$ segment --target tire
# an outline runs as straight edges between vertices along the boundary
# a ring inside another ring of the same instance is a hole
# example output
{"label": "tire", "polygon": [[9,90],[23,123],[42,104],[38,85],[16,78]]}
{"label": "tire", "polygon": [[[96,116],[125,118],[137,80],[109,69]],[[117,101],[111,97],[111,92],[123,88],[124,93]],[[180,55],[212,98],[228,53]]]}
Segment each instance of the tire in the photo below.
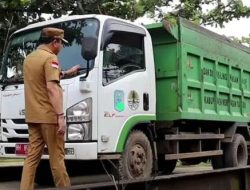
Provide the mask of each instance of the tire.
{"label": "tire", "polygon": [[149,139],[147,137],[142,131],[138,130],[133,130],[135,131],[132,131],[127,140],[124,151],[119,162],[119,174],[121,179],[130,179],[141,178],[150,177],[152,173],[153,163],[153,156],[151,147]]}
{"label": "tire", "polygon": [[177,160],[166,160],[164,159],[164,155],[158,155],[158,170],[163,174],[171,174],[174,170],[176,166],[177,162]]}
{"label": "tire", "polygon": [[244,137],[240,134],[235,134],[233,138],[233,142],[228,144],[228,145],[225,149],[225,166],[228,167],[237,167],[246,166],[248,161],[248,155],[247,144]]}

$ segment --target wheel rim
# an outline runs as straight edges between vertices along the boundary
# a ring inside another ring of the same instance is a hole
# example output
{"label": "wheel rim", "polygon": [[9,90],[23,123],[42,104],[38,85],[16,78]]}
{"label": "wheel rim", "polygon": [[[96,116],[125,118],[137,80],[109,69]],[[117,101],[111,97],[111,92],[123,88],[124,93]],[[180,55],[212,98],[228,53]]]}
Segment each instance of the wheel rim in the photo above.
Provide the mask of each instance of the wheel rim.
{"label": "wheel rim", "polygon": [[147,160],[146,156],[146,152],[144,148],[139,144],[137,144],[133,146],[130,152],[129,160],[129,168],[130,172],[134,178],[135,177],[142,176],[144,173],[146,165]]}

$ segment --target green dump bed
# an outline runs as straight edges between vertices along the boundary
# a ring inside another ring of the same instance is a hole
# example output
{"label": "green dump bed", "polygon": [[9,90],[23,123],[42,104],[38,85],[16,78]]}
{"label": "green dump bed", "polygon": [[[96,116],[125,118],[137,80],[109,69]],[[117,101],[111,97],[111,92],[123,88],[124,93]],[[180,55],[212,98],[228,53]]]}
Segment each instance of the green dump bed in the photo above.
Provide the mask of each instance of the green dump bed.
{"label": "green dump bed", "polygon": [[172,24],[166,22],[146,26],[152,37],[154,53],[156,74],[157,98],[157,120],[178,120],[183,119],[228,121],[249,122],[250,116],[250,50],[246,47],[231,41],[225,37],[216,34],[192,23],[184,19],[178,19],[178,23]]}

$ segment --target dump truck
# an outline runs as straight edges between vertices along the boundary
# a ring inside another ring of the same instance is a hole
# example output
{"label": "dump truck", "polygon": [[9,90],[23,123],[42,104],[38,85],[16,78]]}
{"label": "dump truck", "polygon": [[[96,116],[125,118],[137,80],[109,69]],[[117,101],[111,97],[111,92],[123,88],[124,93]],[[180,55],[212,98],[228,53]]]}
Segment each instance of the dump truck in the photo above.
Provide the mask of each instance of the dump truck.
{"label": "dump truck", "polygon": [[[148,177],[159,171],[163,173],[171,173],[174,169],[178,160],[191,164],[210,160],[214,168],[247,166],[248,157],[250,106],[250,49],[182,18],[178,18],[173,22],[165,21],[144,26],[114,17],[102,15],[77,15],[50,20],[29,25],[12,34],[5,52],[1,72],[1,114],[0,157],[24,158],[28,147],[28,132],[25,119],[23,71],[23,61],[26,56],[37,48],[42,28],[47,27],[56,27],[65,30],[65,38],[69,41],[58,55],[61,69],[66,70],[77,64],[81,67],[77,75],[61,79],[60,84],[63,89],[63,104],[66,117],[67,127],[65,138],[65,161],[109,161],[115,164],[121,178],[127,179]],[[48,160],[48,153],[45,148],[43,158]]]}

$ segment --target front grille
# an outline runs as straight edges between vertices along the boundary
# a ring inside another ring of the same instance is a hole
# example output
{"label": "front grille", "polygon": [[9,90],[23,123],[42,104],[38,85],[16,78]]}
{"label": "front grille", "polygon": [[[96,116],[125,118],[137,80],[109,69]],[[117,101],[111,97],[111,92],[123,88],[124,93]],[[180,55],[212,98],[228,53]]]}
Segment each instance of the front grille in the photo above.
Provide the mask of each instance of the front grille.
{"label": "front grille", "polygon": [[28,134],[28,130],[26,129],[15,129],[15,132],[18,134]]}
{"label": "front grille", "polygon": [[19,142],[17,143],[23,142],[27,143],[28,142],[28,138],[8,138],[8,142]]}
{"label": "front grille", "polygon": [[12,121],[16,124],[26,124],[25,121],[25,119],[12,119]]}
{"label": "front grille", "polygon": [[47,146],[46,148],[45,146],[43,154],[45,155],[49,155],[48,152]]}
{"label": "front grille", "polygon": [[3,128],[3,132],[8,133],[8,131],[4,126]]}

